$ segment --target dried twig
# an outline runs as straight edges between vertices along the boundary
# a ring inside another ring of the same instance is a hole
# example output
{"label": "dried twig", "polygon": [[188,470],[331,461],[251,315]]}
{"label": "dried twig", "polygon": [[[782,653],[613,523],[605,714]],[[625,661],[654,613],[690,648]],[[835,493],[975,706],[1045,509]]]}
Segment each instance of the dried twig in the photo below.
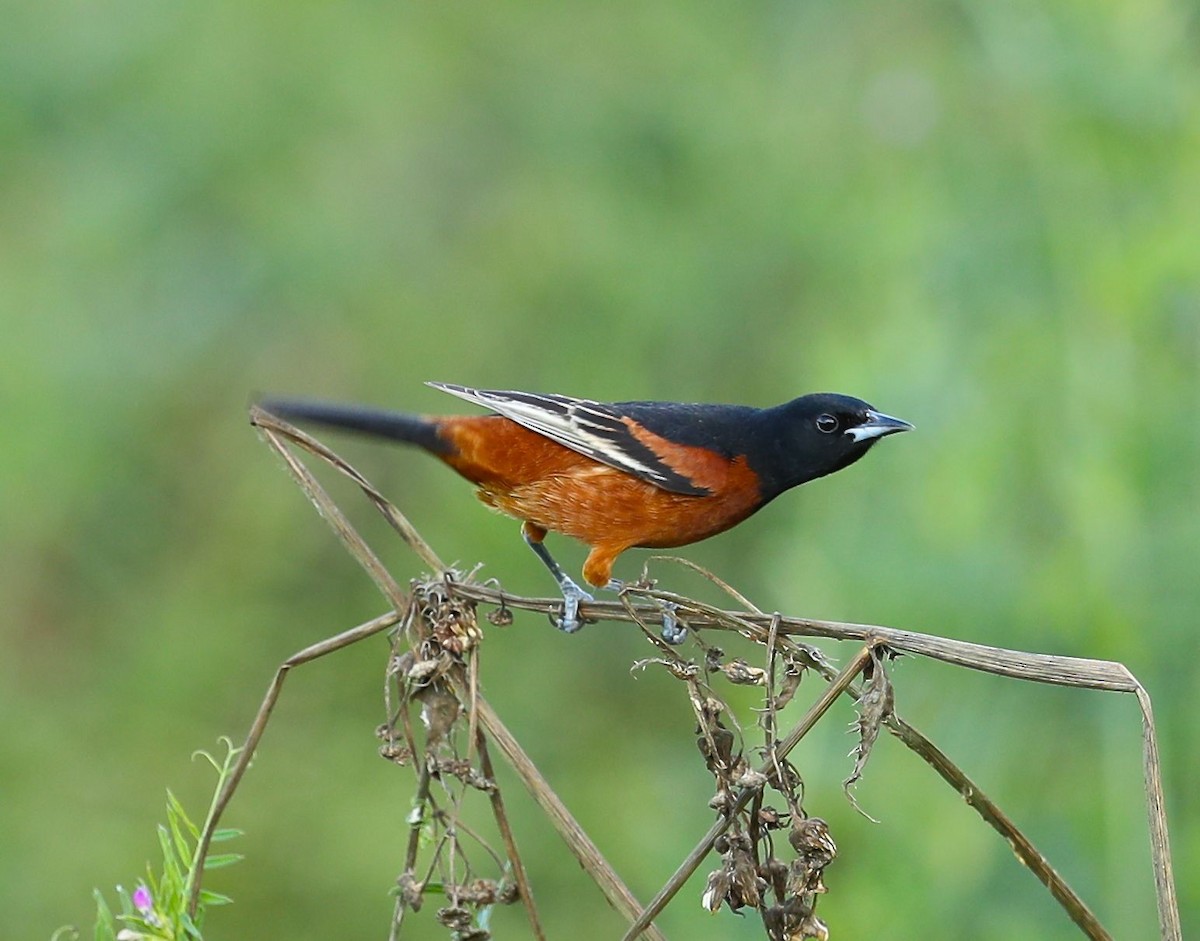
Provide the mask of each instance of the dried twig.
{"label": "dried twig", "polygon": [[[237,761],[214,802],[213,809],[199,840],[196,858],[205,859],[221,817],[251,762],[282,689],[283,683],[292,668],[319,658],[388,629],[398,623],[402,616],[394,612],[390,612],[361,625],[301,650],[287,659],[278,668],[238,755]],[[189,904],[189,914],[195,916],[203,878],[198,874],[192,886],[192,894]]]}
{"label": "dried twig", "polygon": [[[545,936],[536,907],[533,903],[533,893],[523,861],[516,848],[515,840],[499,788],[494,788],[489,796],[493,804],[495,818],[508,851],[508,858],[512,860],[514,876],[521,898],[525,902],[527,914],[534,937],[541,941]],[[488,778],[495,781],[495,774],[488,750],[486,738],[476,729],[475,740],[480,756],[481,769]]]}

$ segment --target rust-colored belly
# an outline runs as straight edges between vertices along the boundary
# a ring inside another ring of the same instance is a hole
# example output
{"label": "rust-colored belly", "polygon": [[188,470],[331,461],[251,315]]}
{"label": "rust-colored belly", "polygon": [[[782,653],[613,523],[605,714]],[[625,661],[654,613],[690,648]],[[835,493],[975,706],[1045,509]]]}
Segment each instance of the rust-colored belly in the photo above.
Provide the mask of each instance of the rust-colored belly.
{"label": "rust-colored belly", "polygon": [[507,514],[546,530],[567,534],[593,546],[670,548],[688,544],[723,531],[751,515],[760,503],[757,477],[741,457],[731,461],[697,448],[686,448],[656,439],[655,444],[662,457],[684,470],[691,479],[711,492],[707,496],[674,494],[617,469],[606,466],[497,415],[474,418],[456,418],[445,422],[442,433],[454,443],[457,453],[443,457],[446,463],[478,486],[480,500]]}

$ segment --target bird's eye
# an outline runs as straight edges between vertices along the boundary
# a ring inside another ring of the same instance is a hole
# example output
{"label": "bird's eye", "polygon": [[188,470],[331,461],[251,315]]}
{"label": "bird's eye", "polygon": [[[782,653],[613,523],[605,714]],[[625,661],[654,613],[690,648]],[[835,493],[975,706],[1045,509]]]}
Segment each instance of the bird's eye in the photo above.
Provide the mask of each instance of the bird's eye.
{"label": "bird's eye", "polygon": [[819,431],[827,434],[835,432],[839,427],[839,422],[837,418],[830,414],[821,414],[816,420],[816,425]]}

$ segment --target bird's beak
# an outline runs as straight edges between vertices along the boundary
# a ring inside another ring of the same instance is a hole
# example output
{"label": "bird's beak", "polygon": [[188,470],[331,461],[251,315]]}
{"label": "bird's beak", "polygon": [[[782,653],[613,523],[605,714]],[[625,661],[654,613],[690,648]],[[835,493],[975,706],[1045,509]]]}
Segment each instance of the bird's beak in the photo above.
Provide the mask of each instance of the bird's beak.
{"label": "bird's beak", "polygon": [[856,442],[866,441],[913,429],[913,425],[903,420],[889,416],[873,410],[868,410],[866,421],[848,430],[844,433],[851,435]]}

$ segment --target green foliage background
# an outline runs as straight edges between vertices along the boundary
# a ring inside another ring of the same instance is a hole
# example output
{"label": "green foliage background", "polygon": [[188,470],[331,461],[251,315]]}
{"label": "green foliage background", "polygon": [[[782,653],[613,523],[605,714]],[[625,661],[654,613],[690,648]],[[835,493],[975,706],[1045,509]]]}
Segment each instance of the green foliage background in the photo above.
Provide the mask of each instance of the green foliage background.
{"label": "green foliage background", "polygon": [[[0,938],[45,938],[62,922],[88,923],[91,887],[133,882],[151,855],[165,786],[198,812],[210,781],[190,751],[244,731],[275,665],[292,651],[381,612],[383,604],[245,424],[245,406],[257,392],[302,393],[428,411],[457,409],[423,379],[616,397],[774,403],[817,388],[854,393],[918,425],[850,471],[787,496],[735,531],[686,551],[771,610],[925,630],[1000,645],[1125,661],[1156,697],[1185,924],[1200,926],[1196,624],[1200,546],[1200,65],[1195,6],[1176,0],[1030,3],[838,2],[703,4],[68,2],[5,5],[0,41],[0,403],[4,417],[0,473]],[[227,823],[246,829],[247,862],[213,878],[238,903],[209,922],[210,938],[381,938],[402,846],[408,779],[375,757],[384,658],[381,640],[297,672]],[[648,647],[629,629],[597,628],[566,638],[531,616],[487,640],[485,691],[639,895],[648,898],[711,819],[686,700],[668,677],[627,672]],[[1152,937],[1154,915],[1132,699],[1039,688],[902,659],[896,667],[899,710],[957,758],[1013,814],[1123,939]],[[849,769],[846,707],[797,752],[812,811],[828,818],[841,848],[820,910],[839,938],[1071,938],[1070,925],[994,836],[896,742],[883,741],[857,795],[879,826],[852,813],[838,791]],[[345,441],[342,449],[402,505],[439,551],[527,593],[548,585],[511,523],[483,512],[464,483],[423,457]],[[620,925],[511,781],[513,818],[553,937],[614,938]],[[662,922],[673,937],[756,938],[757,922],[701,913],[698,882]],[[347,502],[402,579],[419,573],[415,562],[346,490]],[[519,911],[496,917],[504,938],[525,934]],[[670,588],[701,590],[688,576],[665,572]],[[425,917],[412,937],[442,937]],[[573,569],[583,554],[557,543]]]}

